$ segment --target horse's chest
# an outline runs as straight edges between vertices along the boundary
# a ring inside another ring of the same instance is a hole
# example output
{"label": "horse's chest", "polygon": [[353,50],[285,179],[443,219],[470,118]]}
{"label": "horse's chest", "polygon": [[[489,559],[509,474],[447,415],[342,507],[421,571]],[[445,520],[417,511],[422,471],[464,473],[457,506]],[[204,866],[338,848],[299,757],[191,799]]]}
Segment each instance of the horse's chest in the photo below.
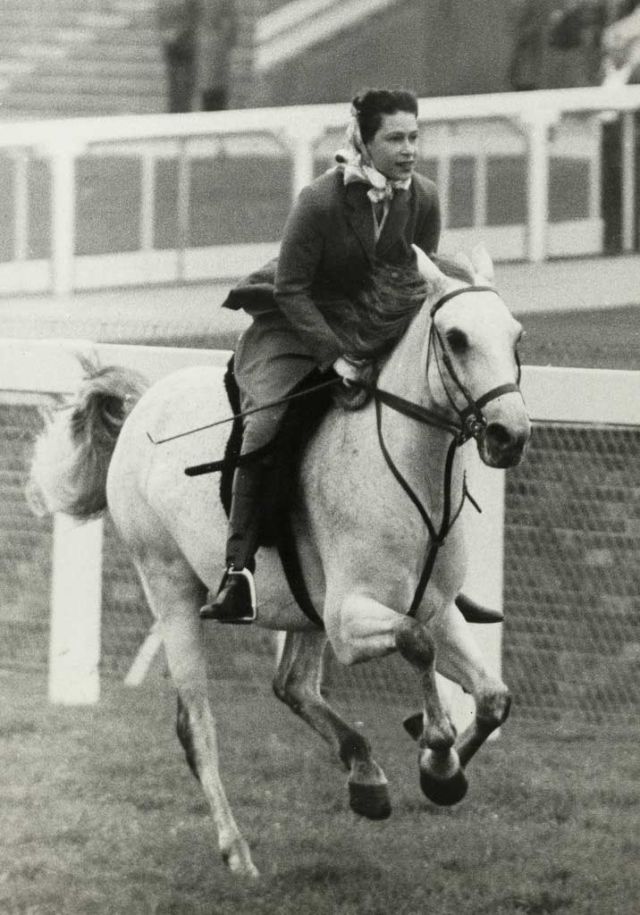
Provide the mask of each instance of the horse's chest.
{"label": "horse's chest", "polygon": [[319,442],[306,457],[303,488],[305,509],[314,530],[324,532],[328,543],[336,544],[347,538],[354,551],[396,553],[401,556],[422,549],[426,541],[428,534],[420,515],[398,482],[389,471],[376,440],[371,441],[364,435],[339,435],[336,429],[334,434],[322,448]]}

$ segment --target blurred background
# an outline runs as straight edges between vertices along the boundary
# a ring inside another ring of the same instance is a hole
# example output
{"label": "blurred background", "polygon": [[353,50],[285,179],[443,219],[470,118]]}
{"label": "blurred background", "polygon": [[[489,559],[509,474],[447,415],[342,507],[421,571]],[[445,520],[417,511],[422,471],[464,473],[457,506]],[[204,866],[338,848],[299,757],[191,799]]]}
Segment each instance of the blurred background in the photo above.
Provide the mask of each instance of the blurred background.
{"label": "blurred background", "polygon": [[[422,97],[593,85],[600,82],[600,36],[607,22],[618,20],[629,4],[567,0],[487,0],[482,4],[451,0],[263,0],[4,0],[0,13],[0,111],[7,118],[156,113],[170,110],[172,79],[182,86],[181,110],[343,102],[365,85],[407,85]],[[560,15],[573,15],[561,36],[556,35]]]}

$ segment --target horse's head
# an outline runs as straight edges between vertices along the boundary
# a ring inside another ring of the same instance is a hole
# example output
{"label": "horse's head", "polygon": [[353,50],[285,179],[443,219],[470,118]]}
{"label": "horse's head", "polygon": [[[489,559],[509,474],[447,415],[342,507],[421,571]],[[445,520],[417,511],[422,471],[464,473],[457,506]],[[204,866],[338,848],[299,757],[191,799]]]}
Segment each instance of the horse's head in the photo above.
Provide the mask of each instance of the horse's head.
{"label": "horse's head", "polygon": [[489,466],[505,468],[519,463],[531,433],[531,425],[519,387],[520,367],[517,349],[523,331],[493,287],[493,264],[484,248],[476,248],[468,265],[469,282],[448,276],[423,252],[416,248],[419,270],[426,281],[429,292],[425,305],[432,315],[426,355],[429,388],[435,406],[449,414],[454,414],[467,436],[476,438],[481,459]]}

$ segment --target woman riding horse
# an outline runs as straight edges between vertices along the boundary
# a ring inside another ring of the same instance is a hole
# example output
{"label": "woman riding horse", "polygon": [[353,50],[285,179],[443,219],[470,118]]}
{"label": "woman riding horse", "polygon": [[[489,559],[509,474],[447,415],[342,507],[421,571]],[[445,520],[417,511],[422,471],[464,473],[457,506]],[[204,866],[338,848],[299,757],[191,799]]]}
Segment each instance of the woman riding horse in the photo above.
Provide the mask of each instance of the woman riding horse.
{"label": "woman riding horse", "polygon": [[[254,320],[240,338],[235,354],[234,370],[240,391],[242,412],[253,411],[287,395],[315,369],[332,369],[348,383],[359,377],[358,353],[344,329],[361,305],[359,295],[369,280],[376,260],[401,267],[415,262],[412,242],[428,253],[436,252],[440,233],[440,210],[436,184],[415,172],[418,139],[417,100],[413,93],[402,90],[370,89],[353,98],[347,150],[336,155],[337,165],[303,189],[286,223],[275,274],[274,294],[255,295],[256,283],[270,279],[268,267],[231,292],[225,306],[247,310]],[[233,482],[225,571],[217,597],[200,611],[202,617],[231,622],[251,621],[255,616],[254,562],[259,526],[258,503],[269,455],[238,465]],[[282,404],[245,415],[242,454],[264,453],[279,428],[287,407]]]}

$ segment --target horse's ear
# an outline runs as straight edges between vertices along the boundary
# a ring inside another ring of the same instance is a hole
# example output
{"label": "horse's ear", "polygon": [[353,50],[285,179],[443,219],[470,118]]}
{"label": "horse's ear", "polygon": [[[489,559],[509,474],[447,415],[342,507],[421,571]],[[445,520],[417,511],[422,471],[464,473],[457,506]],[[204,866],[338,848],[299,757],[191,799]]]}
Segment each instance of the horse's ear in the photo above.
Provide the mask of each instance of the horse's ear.
{"label": "horse's ear", "polygon": [[452,257],[453,262],[470,275],[473,276],[476,272],[476,271],[469,257],[464,252],[458,252]]}
{"label": "horse's ear", "polygon": [[492,260],[486,248],[481,243],[473,248],[471,255],[471,262],[476,273],[482,278],[490,283],[494,282],[494,268]]}
{"label": "horse's ear", "polygon": [[417,267],[419,273],[428,283],[438,284],[442,282],[444,278],[444,274],[439,269],[423,250],[413,243],[412,247],[416,255]]}

